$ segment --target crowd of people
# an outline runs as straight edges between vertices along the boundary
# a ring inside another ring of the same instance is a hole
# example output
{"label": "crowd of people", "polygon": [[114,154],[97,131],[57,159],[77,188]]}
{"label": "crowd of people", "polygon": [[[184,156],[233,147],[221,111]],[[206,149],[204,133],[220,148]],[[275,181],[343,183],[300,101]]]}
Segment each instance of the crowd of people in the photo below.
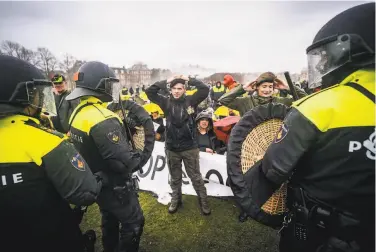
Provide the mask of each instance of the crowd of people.
{"label": "crowd of people", "polygon": [[[214,122],[230,116],[237,116],[241,117],[252,108],[269,103],[281,103],[287,106],[291,106],[293,101],[292,95],[288,85],[282,81],[272,72],[265,72],[259,76],[256,80],[242,85],[238,82],[229,74],[225,75],[223,81],[209,82],[201,82],[209,87],[209,92],[201,102],[197,106],[194,120],[197,133],[197,140],[200,151],[209,153],[224,154],[226,150],[227,141],[221,137],[216,135]],[[156,131],[156,141],[164,142],[166,139],[164,135],[166,121],[164,110],[152,101],[147,94],[147,89],[146,92],[142,91],[133,93],[133,95],[129,95],[124,99],[130,99],[146,107],[155,123],[159,125]],[[198,90],[195,86],[187,86],[185,91],[182,95],[190,97],[197,94],[201,94],[202,90]],[[308,94],[298,85],[294,85],[300,99]],[[167,89],[165,86],[158,91],[160,95],[167,97],[171,94],[167,91],[160,92]],[[124,87],[123,92],[128,94],[128,89]],[[182,78],[190,78],[188,77],[182,76]],[[146,105],[152,103],[152,106]]]}
{"label": "crowd of people", "polygon": [[[123,101],[134,100],[131,106],[150,106],[150,115],[142,118],[143,126],[153,122],[159,125],[151,134],[154,141],[164,141],[168,167],[171,178],[172,199],[167,211],[174,215],[182,204],[182,163],[197,194],[201,213],[206,216],[211,214],[206,188],[200,169],[199,152],[223,154],[227,151],[226,144],[215,134],[216,111],[224,107],[228,107],[228,115],[243,116],[258,106],[271,103],[283,104],[291,108],[273,143],[269,147],[262,161],[252,170],[257,172],[257,193],[240,203],[246,215],[259,221],[258,194],[272,194],[284,183],[289,182],[288,211],[281,226],[280,252],[352,252],[375,251],[375,112],[375,53],[375,3],[360,4],[341,13],[329,21],[317,34],[311,46],[307,49],[310,80],[295,88],[300,99],[294,103],[287,85],[271,72],[265,72],[249,83],[239,84],[230,74],[212,85],[193,77],[178,75],[137,90],[123,89],[121,96],[116,86],[119,81],[112,70],[105,63],[94,61],[83,64],[74,76],[76,87],[72,92],[67,90],[65,77],[58,74],[47,80],[36,67],[15,57],[0,55],[0,227],[1,251],[86,252],[94,251],[95,232],[90,230],[83,235],[79,227],[86,207],[96,202],[99,206],[102,219],[102,244],[105,252],[138,252],[145,220],[138,198],[138,180],[134,173],[140,170],[150,157],[150,148],[139,150],[133,147],[129,131],[137,122],[123,114],[119,117],[118,108],[123,112]],[[307,97],[307,91],[317,90],[317,86],[323,89]]]}

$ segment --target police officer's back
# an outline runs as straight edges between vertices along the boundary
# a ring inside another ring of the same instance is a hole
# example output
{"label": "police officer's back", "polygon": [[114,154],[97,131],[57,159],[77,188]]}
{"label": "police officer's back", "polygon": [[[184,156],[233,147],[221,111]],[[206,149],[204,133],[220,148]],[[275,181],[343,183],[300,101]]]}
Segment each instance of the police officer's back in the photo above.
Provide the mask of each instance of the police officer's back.
{"label": "police officer's back", "polygon": [[92,173],[88,165],[76,150],[61,133],[43,128],[37,118],[42,108],[52,113],[55,106],[53,100],[52,83],[44,79],[38,69],[28,63],[13,57],[1,55],[0,60],[0,201],[0,251],[73,251],[82,252],[84,248],[82,234],[69,204],[90,205],[95,202],[96,197],[100,190],[101,184]]}
{"label": "police officer's back", "polygon": [[288,202],[289,213],[286,217],[280,243],[280,251],[323,251],[374,251],[375,239],[375,118],[375,74],[374,70],[375,54],[375,4],[371,3],[354,7],[338,15],[331,20],[318,32],[312,44],[307,50],[310,88],[320,85],[326,89],[296,102],[286,118],[274,141],[265,154],[261,167],[265,180],[258,183],[268,184],[275,190],[289,179]]}
{"label": "police officer's back", "polygon": [[[104,107],[103,103],[113,101],[112,93],[115,89],[114,84],[119,82],[114,73],[108,66],[100,62],[88,62],[81,66],[76,75],[76,87],[66,99],[70,100],[81,99],[80,103],[72,114],[70,120],[70,135],[75,145],[88,163],[93,171],[102,173],[104,177],[103,188],[97,200],[102,216],[102,234],[104,251],[137,251],[143,229],[144,219],[132,178],[132,173],[138,170],[143,157],[138,152],[132,151],[127,138],[125,129],[121,120],[116,114]],[[119,240],[119,223],[121,224]]]}

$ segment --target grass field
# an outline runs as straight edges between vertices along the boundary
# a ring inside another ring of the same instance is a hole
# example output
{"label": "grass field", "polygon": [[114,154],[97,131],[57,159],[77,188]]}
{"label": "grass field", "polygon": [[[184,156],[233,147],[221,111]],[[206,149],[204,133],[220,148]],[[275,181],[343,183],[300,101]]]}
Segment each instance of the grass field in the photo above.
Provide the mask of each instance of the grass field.
{"label": "grass field", "polygon": [[[278,237],[277,232],[252,220],[249,220],[243,223],[237,222],[238,210],[231,200],[214,198],[210,198],[209,201],[213,213],[209,216],[202,216],[199,211],[197,197],[183,195],[183,208],[176,213],[172,215],[168,213],[167,207],[157,202],[157,199],[147,192],[140,192],[140,202],[143,209],[146,221],[140,247],[140,252],[227,252],[249,252],[253,251],[262,252],[277,252]],[[97,205],[94,205],[89,207],[81,226],[83,230],[93,229],[97,232],[98,238],[96,246],[96,252],[102,252],[100,224],[100,216]]]}

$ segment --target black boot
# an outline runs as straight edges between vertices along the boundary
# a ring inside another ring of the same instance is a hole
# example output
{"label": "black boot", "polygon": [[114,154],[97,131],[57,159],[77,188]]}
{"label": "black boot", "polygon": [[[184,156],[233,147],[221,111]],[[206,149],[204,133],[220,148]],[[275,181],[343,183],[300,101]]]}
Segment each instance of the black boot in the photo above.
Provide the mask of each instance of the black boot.
{"label": "black boot", "polygon": [[117,248],[116,252],[138,252],[139,248],[140,239],[143,232],[143,226],[135,228],[134,227],[133,231],[121,231],[118,249]]}
{"label": "black boot", "polygon": [[84,243],[85,249],[84,247],[84,252],[94,252],[95,250],[94,243],[95,245],[96,239],[96,234],[94,230],[87,230],[83,235]]}
{"label": "black boot", "polygon": [[245,222],[246,221],[248,217],[247,213],[243,212],[241,212],[238,217],[240,223],[241,222]]}

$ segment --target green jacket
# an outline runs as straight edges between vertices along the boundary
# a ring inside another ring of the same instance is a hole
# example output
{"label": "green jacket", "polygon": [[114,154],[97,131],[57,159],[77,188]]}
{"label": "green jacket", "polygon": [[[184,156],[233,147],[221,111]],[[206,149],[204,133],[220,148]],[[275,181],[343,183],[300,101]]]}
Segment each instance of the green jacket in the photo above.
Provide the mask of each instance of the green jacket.
{"label": "green jacket", "polygon": [[[227,107],[235,110],[239,111],[241,117],[248,111],[257,106],[270,102],[281,103],[287,106],[291,106],[293,101],[294,101],[292,97],[263,97],[256,95],[252,95],[244,97],[240,97],[246,92],[241,85],[240,85],[233,89],[229,92],[224,94],[223,96],[219,98],[218,102]],[[308,95],[301,89],[297,87],[296,88],[297,93],[300,99],[301,98]]]}

